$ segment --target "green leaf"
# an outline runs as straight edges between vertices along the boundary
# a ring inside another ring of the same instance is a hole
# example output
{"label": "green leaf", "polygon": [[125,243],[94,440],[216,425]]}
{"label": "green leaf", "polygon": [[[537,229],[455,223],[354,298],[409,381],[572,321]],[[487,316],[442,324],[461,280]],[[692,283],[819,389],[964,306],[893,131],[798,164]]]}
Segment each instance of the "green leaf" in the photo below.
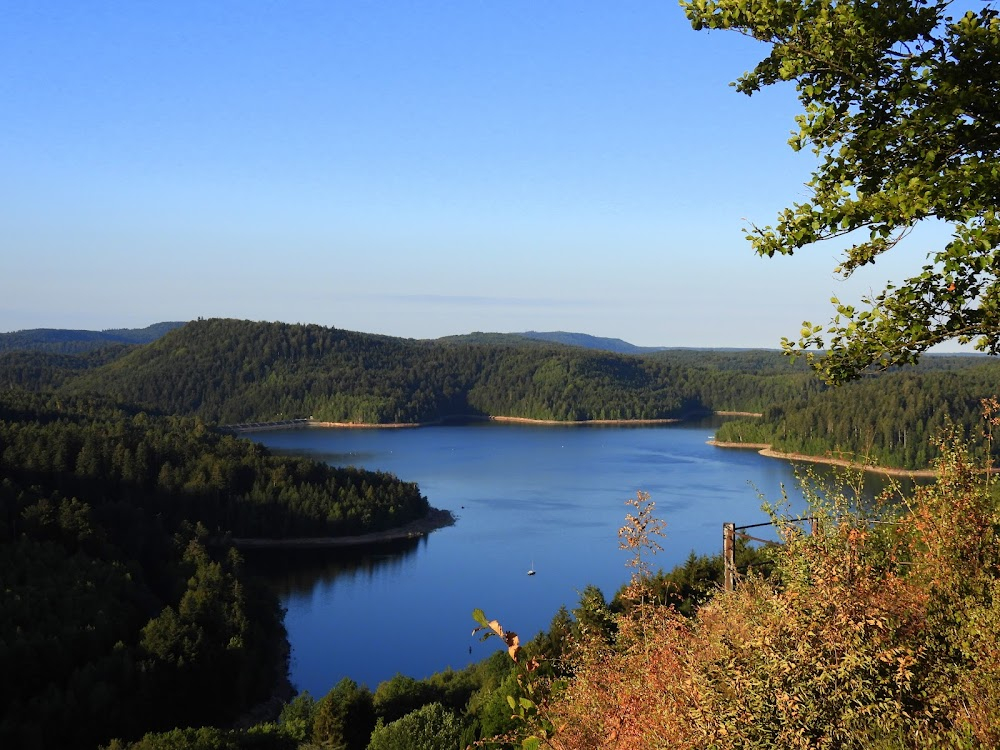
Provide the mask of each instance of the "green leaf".
{"label": "green leaf", "polygon": [[472,618],[483,627],[487,628],[489,627],[489,623],[483,610],[479,608],[475,608],[472,613]]}

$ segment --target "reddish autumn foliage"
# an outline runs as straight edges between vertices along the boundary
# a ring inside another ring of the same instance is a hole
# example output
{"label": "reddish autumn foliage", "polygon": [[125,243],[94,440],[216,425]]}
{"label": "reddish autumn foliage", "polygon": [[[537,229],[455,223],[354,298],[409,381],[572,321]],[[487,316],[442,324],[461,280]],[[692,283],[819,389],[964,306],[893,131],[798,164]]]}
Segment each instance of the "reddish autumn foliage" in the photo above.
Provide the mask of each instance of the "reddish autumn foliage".
{"label": "reddish autumn foliage", "polygon": [[[691,618],[641,600],[617,617],[616,637],[577,642],[571,677],[525,711],[527,748],[646,750],[654,748],[967,748],[1000,746],[1000,552],[997,507],[988,481],[960,445],[944,440],[936,483],[917,490],[906,502],[859,510],[848,487],[821,487],[807,480],[804,486],[819,523],[812,534],[776,516],[784,544],[775,548],[772,576],[743,578],[734,592],[718,592]],[[646,512],[629,518],[632,528],[655,528]],[[624,536],[633,548],[645,542],[634,534]]]}

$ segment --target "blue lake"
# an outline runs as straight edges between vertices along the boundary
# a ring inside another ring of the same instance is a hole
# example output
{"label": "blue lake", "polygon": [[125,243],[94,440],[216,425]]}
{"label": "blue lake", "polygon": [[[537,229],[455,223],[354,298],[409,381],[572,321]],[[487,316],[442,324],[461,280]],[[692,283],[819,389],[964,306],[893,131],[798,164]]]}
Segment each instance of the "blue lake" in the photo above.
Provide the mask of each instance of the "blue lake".
{"label": "blue lake", "polygon": [[320,698],[345,675],[374,689],[397,672],[420,679],[448,667],[459,669],[497,649],[495,640],[482,643],[472,636],[472,610],[477,607],[526,639],[546,629],[561,604],[572,610],[586,585],[598,585],[609,600],[631,574],[616,536],[629,509],[624,501],[645,490],[656,503],[656,516],[667,522],[664,550],[653,559],[654,568],[671,569],[689,555],[720,552],[723,522],[748,524],[766,520],[758,490],[770,501],[780,500],[782,485],[796,488],[792,464],[746,451],[708,446],[717,420],[692,424],[653,426],[561,426],[485,423],[398,429],[303,429],[257,433],[251,436],[276,452],[305,455],[332,463],[392,472],[404,480],[417,482],[432,506],[452,511],[458,522],[419,540],[333,555],[274,553],[255,561],[282,599],[292,650],[291,678],[296,687]]}

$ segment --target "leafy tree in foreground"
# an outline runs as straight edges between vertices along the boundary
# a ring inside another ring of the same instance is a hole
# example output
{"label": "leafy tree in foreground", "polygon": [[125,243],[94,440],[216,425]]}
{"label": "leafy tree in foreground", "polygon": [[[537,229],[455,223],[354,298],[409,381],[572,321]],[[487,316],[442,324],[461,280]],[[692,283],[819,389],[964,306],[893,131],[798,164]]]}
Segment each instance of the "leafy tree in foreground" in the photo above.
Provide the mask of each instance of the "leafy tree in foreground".
{"label": "leafy tree in foreground", "polygon": [[345,677],[317,703],[313,725],[313,742],[323,746],[339,748],[346,750],[364,750],[376,723],[376,718],[373,702],[373,696],[366,686],[359,686],[353,680]]}
{"label": "leafy tree in foreground", "polygon": [[808,353],[813,366],[832,384],[851,379],[867,369],[915,362],[920,354],[936,343],[957,340],[994,355],[1000,352],[1000,78],[1000,13],[990,3],[952,16],[952,0],[687,0],[680,2],[695,29],[732,29],[772,46],[770,54],[734,85],[748,95],[778,81],[794,81],[804,110],[789,143],[796,150],[809,146],[820,159],[808,185],[809,198],[782,211],[775,226],[752,227],[747,235],[758,255],[790,254],[817,241],[847,236],[851,243],[838,269],[845,277],[892,248],[919,223],[936,220],[952,225],[951,240],[930,252],[920,273],[865,300],[861,310],[833,299],[837,314],[827,327],[805,323],[798,342],[782,341],[787,353],[816,349],[830,348],[820,356]]}
{"label": "leafy tree in foreground", "polygon": [[430,703],[388,724],[379,724],[372,733],[367,750],[409,750],[419,748],[440,748],[444,750],[459,748],[462,729],[461,724],[454,714],[439,703]]}
{"label": "leafy tree in foreground", "polygon": [[429,683],[422,681],[397,673],[394,677],[378,685],[373,697],[373,703],[376,713],[386,724],[390,724],[423,706],[433,702],[433,689]]}

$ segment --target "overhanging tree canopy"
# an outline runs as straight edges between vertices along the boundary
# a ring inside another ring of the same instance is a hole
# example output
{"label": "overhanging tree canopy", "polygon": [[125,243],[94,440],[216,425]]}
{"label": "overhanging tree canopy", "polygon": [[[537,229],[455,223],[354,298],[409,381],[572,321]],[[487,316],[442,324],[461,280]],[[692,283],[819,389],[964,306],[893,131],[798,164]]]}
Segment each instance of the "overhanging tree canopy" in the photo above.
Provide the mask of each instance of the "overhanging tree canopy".
{"label": "overhanging tree canopy", "polygon": [[832,384],[851,379],[868,369],[915,362],[921,353],[935,344],[954,339],[995,355],[1000,351],[1000,18],[992,4],[977,3],[969,11],[950,0],[680,0],[694,29],[732,29],[771,45],[771,53],[733,85],[747,95],[778,81],[794,81],[805,112],[796,117],[798,129],[789,142],[794,150],[810,146],[820,159],[809,183],[810,199],[781,211],[775,226],[750,227],[748,238],[759,255],[790,254],[817,241],[846,236],[851,243],[837,271],[846,276],[891,249],[920,222],[939,220],[952,226],[952,237],[943,247],[929,248],[919,273],[864,300],[864,310],[833,300],[837,313],[826,327],[804,323],[799,340],[781,342],[788,353],[806,352],[814,367]]}

